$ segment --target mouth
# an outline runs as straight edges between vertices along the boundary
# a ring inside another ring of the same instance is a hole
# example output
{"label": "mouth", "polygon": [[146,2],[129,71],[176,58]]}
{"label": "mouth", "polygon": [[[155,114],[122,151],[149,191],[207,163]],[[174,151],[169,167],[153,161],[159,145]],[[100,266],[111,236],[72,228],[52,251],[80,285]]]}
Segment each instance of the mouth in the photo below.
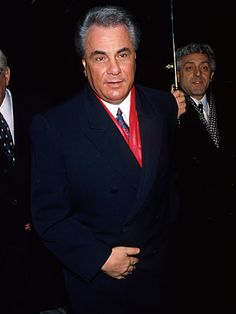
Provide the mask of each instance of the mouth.
{"label": "mouth", "polygon": [[117,84],[122,82],[122,80],[110,80],[105,83],[112,84]]}
{"label": "mouth", "polygon": [[202,80],[196,79],[198,80],[193,80],[192,83],[195,84],[201,84],[202,82]]}
{"label": "mouth", "polygon": [[106,84],[112,87],[119,87],[121,85],[122,81],[121,80],[117,81],[118,80],[114,81],[110,81],[106,82]]}

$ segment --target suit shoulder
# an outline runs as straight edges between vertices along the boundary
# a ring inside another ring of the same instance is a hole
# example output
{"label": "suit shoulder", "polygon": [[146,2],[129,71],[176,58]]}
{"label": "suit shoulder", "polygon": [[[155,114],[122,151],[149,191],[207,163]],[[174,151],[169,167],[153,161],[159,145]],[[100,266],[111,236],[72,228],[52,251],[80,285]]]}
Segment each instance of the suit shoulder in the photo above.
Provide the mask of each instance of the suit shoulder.
{"label": "suit shoulder", "polygon": [[80,93],[77,93],[66,99],[61,102],[58,103],[48,107],[48,108],[37,113],[35,116],[39,116],[38,115],[46,117],[48,119],[56,119],[60,117],[65,118],[69,115],[73,114],[73,113],[75,109],[78,110],[79,104],[80,104],[82,100],[81,96],[82,97]]}
{"label": "suit shoulder", "polygon": [[166,112],[172,114],[177,114],[177,106],[175,98],[172,94],[173,93],[164,90],[156,89],[144,86],[138,85],[137,84],[136,89],[137,95],[143,100],[149,102],[154,108],[160,112]]}

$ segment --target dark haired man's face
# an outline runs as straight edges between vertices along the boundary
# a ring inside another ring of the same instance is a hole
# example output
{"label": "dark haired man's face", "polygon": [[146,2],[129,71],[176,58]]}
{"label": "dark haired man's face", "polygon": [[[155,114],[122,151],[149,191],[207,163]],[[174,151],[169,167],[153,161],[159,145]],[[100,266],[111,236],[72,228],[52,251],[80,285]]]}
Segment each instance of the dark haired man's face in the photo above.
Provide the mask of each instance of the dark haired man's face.
{"label": "dark haired man's face", "polygon": [[213,77],[214,73],[211,69],[208,56],[206,54],[198,53],[194,53],[183,57],[181,60],[181,67],[177,74],[178,76],[178,81],[181,88],[189,95],[197,99],[201,99],[205,93]]}
{"label": "dark haired man's face", "polygon": [[125,26],[121,25],[113,27],[105,27],[94,25],[89,29],[85,43],[85,56],[82,61],[84,68],[84,72],[87,77],[90,84],[95,93],[103,100],[113,104],[119,104],[127,97],[132,87],[134,80],[136,68],[136,54],[130,38],[128,30]]}

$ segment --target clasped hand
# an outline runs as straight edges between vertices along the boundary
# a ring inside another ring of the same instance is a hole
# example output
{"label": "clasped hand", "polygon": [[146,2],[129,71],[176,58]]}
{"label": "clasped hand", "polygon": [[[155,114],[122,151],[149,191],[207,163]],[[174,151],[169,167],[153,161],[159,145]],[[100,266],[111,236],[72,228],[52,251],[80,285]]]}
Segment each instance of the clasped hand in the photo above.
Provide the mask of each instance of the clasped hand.
{"label": "clasped hand", "polygon": [[132,274],[136,267],[136,265],[139,261],[139,259],[136,255],[140,253],[140,249],[136,247],[128,247],[120,246],[118,247],[114,247],[112,250],[111,254],[105,263],[102,267],[102,271],[109,276],[116,279],[123,279],[128,275]]}

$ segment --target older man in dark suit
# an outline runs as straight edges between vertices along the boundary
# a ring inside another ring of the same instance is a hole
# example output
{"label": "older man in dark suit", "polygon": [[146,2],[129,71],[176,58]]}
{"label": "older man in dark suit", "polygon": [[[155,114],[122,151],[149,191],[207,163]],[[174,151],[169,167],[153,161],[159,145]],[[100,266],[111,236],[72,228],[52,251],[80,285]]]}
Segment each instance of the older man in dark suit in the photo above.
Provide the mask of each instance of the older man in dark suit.
{"label": "older man in dark suit", "polygon": [[178,199],[175,187],[175,177],[172,166],[172,147],[177,119],[177,107],[175,98],[169,93],[134,84],[136,52],[139,42],[139,31],[129,14],[122,8],[111,6],[92,8],[86,16],[76,37],[76,46],[81,56],[85,74],[89,83],[83,90],[64,103],[45,113],[35,116],[32,125],[32,212],[35,228],[47,247],[53,252],[64,265],[65,280],[70,302],[71,314],[95,314],[169,313],[169,269],[170,240],[178,205]]}
{"label": "older man in dark suit", "polygon": [[17,97],[17,93],[11,93],[8,87],[10,79],[10,71],[5,54],[0,49],[0,200],[1,204],[0,235],[0,293],[1,297],[0,306],[0,313],[19,314],[36,314],[43,310],[49,310],[65,304],[65,299],[63,281],[60,275],[59,266],[54,259],[52,255],[47,252],[37,238],[31,224],[30,199],[30,158],[29,135],[29,126],[32,107],[33,99],[29,99],[31,107],[27,107],[28,102],[25,95],[23,102],[21,97]]}

